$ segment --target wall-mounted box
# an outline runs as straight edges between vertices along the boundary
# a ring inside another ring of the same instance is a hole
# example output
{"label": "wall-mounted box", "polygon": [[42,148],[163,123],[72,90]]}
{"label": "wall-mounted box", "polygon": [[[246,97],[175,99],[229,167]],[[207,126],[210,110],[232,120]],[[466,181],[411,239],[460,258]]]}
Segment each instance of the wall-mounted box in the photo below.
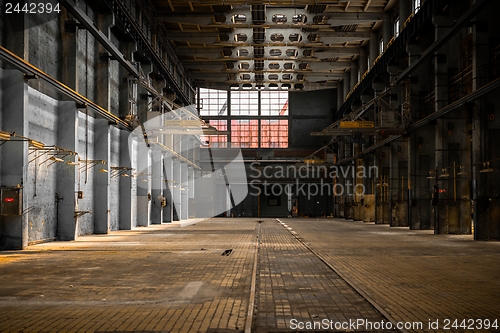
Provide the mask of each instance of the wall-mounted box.
{"label": "wall-mounted box", "polygon": [[2,187],[0,190],[0,200],[1,198],[0,207],[0,215],[7,216],[22,216],[22,188],[14,187]]}

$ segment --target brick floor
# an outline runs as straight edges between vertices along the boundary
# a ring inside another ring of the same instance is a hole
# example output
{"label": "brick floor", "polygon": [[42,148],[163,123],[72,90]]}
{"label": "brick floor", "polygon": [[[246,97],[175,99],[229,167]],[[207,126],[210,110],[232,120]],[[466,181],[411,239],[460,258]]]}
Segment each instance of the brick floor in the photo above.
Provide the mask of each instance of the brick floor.
{"label": "brick floor", "polygon": [[[244,327],[249,299],[249,289],[255,246],[257,221],[253,220],[232,221],[225,219],[213,220],[182,228],[163,225],[129,231],[114,232],[110,235],[81,237],[77,242],[57,242],[32,246],[26,251],[0,253],[0,332],[88,332],[121,331],[206,332],[209,328],[240,329]],[[226,249],[233,249],[231,256],[220,256]]]}
{"label": "brick floor", "polygon": [[300,322],[320,322],[325,319],[337,322],[345,322],[362,318],[372,321],[380,321],[384,319],[380,313],[374,308],[343,280],[278,223],[268,219],[262,224],[261,237],[261,244],[259,256],[259,292],[255,332],[267,332],[272,329],[279,330],[290,330],[292,318]]}
{"label": "brick floor", "polygon": [[[483,319],[497,320],[500,326],[500,242],[475,242],[470,235],[433,235],[431,231],[416,231],[405,228],[392,228],[388,226],[333,219],[282,219],[307,244],[329,263],[343,277],[385,309],[389,315],[397,321],[408,322],[420,321],[425,323],[424,332],[460,332],[499,331],[494,329],[483,330],[453,329],[450,324],[450,330],[443,330],[444,320]],[[438,320],[441,324],[441,330],[426,329],[429,319],[433,321]]]}
{"label": "brick floor", "polygon": [[[429,232],[331,219],[283,219],[302,241],[272,218],[259,224],[255,219],[212,219],[184,227],[164,225],[83,237],[74,242],[56,242],[31,246],[27,251],[0,252],[0,332],[241,332],[246,324],[256,245],[260,237],[256,307],[253,332],[291,332],[291,318],[301,322],[316,322],[326,319],[336,322],[361,319],[379,322],[385,313],[396,321],[420,321],[452,319],[500,319],[500,242],[473,242],[469,236],[433,235]],[[227,249],[233,250],[229,256],[220,255]]]}

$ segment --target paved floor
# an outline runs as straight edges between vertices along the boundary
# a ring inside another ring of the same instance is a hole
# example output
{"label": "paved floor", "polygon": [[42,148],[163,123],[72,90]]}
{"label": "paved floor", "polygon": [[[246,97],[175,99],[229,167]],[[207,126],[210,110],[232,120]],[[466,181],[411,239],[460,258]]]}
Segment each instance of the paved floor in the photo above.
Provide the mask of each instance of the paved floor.
{"label": "paved floor", "polygon": [[[473,332],[496,330],[459,328],[462,320],[481,319],[473,324],[475,328],[500,318],[500,242],[473,242],[470,236],[433,235],[429,232],[332,219],[284,219],[285,226],[272,219],[266,219],[262,224],[250,219],[213,219],[184,227],[165,225],[115,232],[109,235],[81,237],[77,242],[56,242],[32,246],[26,251],[0,253],[0,332],[15,332],[243,332],[248,317],[256,250],[258,259],[255,304],[252,332],[289,332],[316,324],[309,332],[342,331],[390,331],[363,326],[355,327],[334,327],[363,319],[373,325],[388,321],[414,323],[422,322],[422,328],[408,331]],[[439,329],[429,328],[429,319],[433,324],[438,319]],[[451,319],[449,330],[445,330],[446,319]],[[454,319],[459,320],[457,329],[452,327]]]}

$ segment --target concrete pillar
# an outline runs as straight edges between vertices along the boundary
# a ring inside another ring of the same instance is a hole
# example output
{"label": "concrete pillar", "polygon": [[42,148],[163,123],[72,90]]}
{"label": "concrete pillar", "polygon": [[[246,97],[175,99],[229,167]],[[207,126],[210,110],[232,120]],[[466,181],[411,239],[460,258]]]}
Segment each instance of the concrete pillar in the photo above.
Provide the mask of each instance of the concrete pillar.
{"label": "concrete pillar", "polygon": [[344,97],[349,93],[351,89],[350,80],[350,73],[345,72],[343,76],[343,92],[345,96]]}
{"label": "concrete pillar", "polygon": [[[343,202],[344,204],[344,219],[353,219],[353,193],[352,193],[354,185],[353,184],[354,179],[353,179],[351,171],[355,167],[353,163],[342,165],[342,169],[344,167],[345,175],[342,180],[344,188]],[[352,139],[349,137],[344,137],[344,154],[346,159],[347,159],[353,156],[353,148]]]}
{"label": "concrete pillar", "polygon": [[164,177],[165,183],[164,194],[163,194],[166,200],[166,205],[163,210],[163,222],[170,223],[173,221],[173,212],[174,208],[173,201],[173,161],[170,157],[164,160]]}
{"label": "concrete pillar", "polygon": [[345,95],[344,94],[343,86],[342,84],[338,84],[337,87],[337,110],[339,110],[342,106],[344,103],[344,99]]}
{"label": "concrete pillar", "polygon": [[408,65],[410,66],[414,64],[418,60],[420,56],[423,51],[423,49],[421,45],[411,44],[407,44],[406,49],[406,50],[408,54]]}
{"label": "concrete pillar", "polygon": [[[96,92],[96,102],[107,110],[111,109],[110,104],[111,106],[110,65],[111,60],[105,48],[99,43],[97,43],[97,51],[99,55],[96,68],[97,89]],[[110,30],[114,25],[114,15],[107,13],[97,13],[97,26],[108,38],[112,36]]]}
{"label": "concrete pillar", "polygon": [[153,159],[151,168],[152,172],[150,179],[151,179],[151,194],[152,198],[151,217],[151,223],[156,224],[161,224],[163,221],[163,212],[162,199],[164,195],[163,189],[164,185],[163,170],[164,172],[163,158],[163,154],[155,152]]}
{"label": "concrete pillar", "polygon": [[368,58],[367,51],[365,47],[361,47],[360,50],[360,52],[358,64],[359,69],[360,77],[361,78],[368,68]]}
{"label": "concrete pillar", "polygon": [[351,62],[350,79],[350,90],[357,84],[358,80],[358,63],[356,62]]}
{"label": "concrete pillar", "polygon": [[[78,69],[78,60],[80,52],[88,52],[80,49],[78,41],[79,34],[88,32],[85,30],[79,30],[77,27],[75,31],[68,31],[64,30],[61,34],[62,46],[62,53],[61,57],[62,63],[62,82],[69,87],[78,92],[80,92]],[[62,11],[60,20],[63,22],[71,18],[67,11]]]}
{"label": "concrete pillar", "polygon": [[[121,117],[125,118],[127,115],[131,114],[136,115],[137,113],[138,86],[136,80],[131,78],[128,72],[120,65],[119,70],[121,79],[119,85],[120,89],[119,94],[120,101],[119,105],[120,109],[119,112]],[[120,44],[122,52],[126,59],[133,59],[133,55],[138,49],[136,42],[127,42],[121,41]]]}
{"label": "concrete pillar", "polygon": [[399,3],[399,11],[400,27],[400,31],[401,31],[406,20],[409,16],[411,13],[411,4],[410,0],[400,0]]}
{"label": "concrete pillar", "polygon": [[[94,159],[107,161],[107,165],[97,166],[94,173],[94,210],[92,214],[94,221],[94,233],[99,234],[107,234],[110,230],[110,184],[111,166],[109,165],[110,155],[110,130],[108,121],[104,119],[95,119],[94,130],[95,135],[94,142]],[[101,168],[108,171],[107,173],[99,172]]]}
{"label": "concrete pillar", "polygon": [[[27,137],[28,135],[28,120],[26,116],[28,104],[28,83],[21,72],[14,70],[4,70],[2,83],[4,91],[3,105],[2,110],[11,110],[8,117],[3,117],[2,122],[2,130],[10,132],[16,132],[16,134]],[[2,186],[6,186],[23,187],[28,174],[28,143],[25,141],[11,141],[2,145],[1,150],[1,174]],[[20,216],[0,216],[0,249],[11,250],[23,249],[27,247],[28,243],[28,224],[27,213]],[[29,208],[29,197],[23,194],[22,199],[22,210]]]}
{"label": "concrete pillar", "polygon": [[8,15],[4,14],[2,18],[5,20],[3,27],[4,29],[2,37],[3,37],[2,46],[3,46],[18,56],[27,61],[29,61],[29,41],[30,23],[27,15]]}
{"label": "concrete pillar", "polygon": [[179,159],[175,158],[173,161],[173,186],[172,193],[174,206],[173,219],[175,221],[181,221],[182,211],[181,186],[181,167],[182,169],[181,163]]}
{"label": "concrete pillar", "polygon": [[378,56],[379,54],[379,46],[378,33],[372,31],[370,35],[369,50],[369,59],[370,57],[369,69],[373,68],[373,63]]}
{"label": "concrete pillar", "polygon": [[[137,85],[137,110],[140,110],[142,113],[140,119],[141,122],[145,122],[150,119],[148,117],[148,112],[143,111],[152,111],[150,102],[152,101],[151,94],[141,85]],[[153,69],[152,65],[148,63],[141,63],[142,70],[146,76],[146,78],[151,84],[150,74],[152,73]]]}
{"label": "concrete pillar", "polygon": [[196,207],[194,197],[195,199],[195,181],[196,173],[194,167],[190,166],[188,168],[188,208],[189,206],[188,214],[188,218],[195,218],[196,216]]}
{"label": "concrete pillar", "polygon": [[[133,181],[137,190],[137,226],[149,226],[151,219],[151,180],[147,184],[143,183],[139,184],[135,178]],[[151,152],[148,148],[148,151],[141,152],[140,150],[138,153],[137,164],[137,168],[138,172],[143,172],[147,174],[148,178],[151,173],[151,169],[152,159]]]}
{"label": "concrete pillar", "polygon": [[[448,104],[448,66],[447,57],[446,53],[436,54],[434,59],[435,75],[435,110],[439,110]],[[438,40],[440,37],[448,32],[453,24],[454,23],[452,18],[447,16],[443,16],[433,15],[433,22],[435,26],[435,40]]]}
{"label": "concrete pillar", "polygon": [[[119,186],[120,190],[119,199],[119,229],[124,230],[130,230],[136,227],[137,206],[136,193],[135,185],[133,188],[132,182],[133,178],[129,177],[119,177]],[[128,131],[122,130],[120,133],[120,166],[129,167],[133,167],[132,159],[134,154],[131,155],[129,151],[129,143],[128,139],[130,134]]]}
{"label": "concrete pillar", "polygon": [[392,14],[387,12],[383,14],[383,38],[384,52],[387,48],[387,46],[390,40],[392,39],[393,35],[393,25],[391,15]]}
{"label": "concrete pillar", "polygon": [[[57,229],[56,236],[58,240],[75,240],[77,236],[77,224],[78,220],[75,216],[75,212],[78,208],[77,192],[78,188],[78,165],[72,168],[59,162],[57,165],[56,203],[57,207]],[[57,137],[57,144],[59,147],[73,151],[77,151],[78,141],[78,112],[74,102],[60,102],[58,109],[58,119],[57,126],[58,130]],[[74,162],[78,163],[78,155],[70,158]],[[69,157],[65,158],[68,162]]]}
{"label": "concrete pillar", "polygon": [[376,194],[375,202],[376,206],[375,217],[375,222],[378,224],[386,224],[390,223],[389,199],[389,186],[388,186],[390,171],[390,147],[384,146],[377,150],[376,155],[375,164],[378,168],[378,175],[375,186]]}
{"label": "concrete pillar", "polygon": [[389,188],[391,217],[390,225],[397,227],[404,227],[408,226],[408,193],[407,189],[408,179],[408,166],[407,155],[408,143],[406,137],[393,143],[391,147],[391,155]]}
{"label": "concrete pillar", "polygon": [[180,193],[181,197],[181,215],[179,219],[184,220],[188,219],[188,212],[189,206],[188,202],[189,198],[188,183],[188,170],[189,168],[187,163],[185,162],[181,162],[180,170],[180,174],[182,186]]}
{"label": "concrete pillar", "polygon": [[[498,89],[489,95],[475,101],[475,105],[469,106],[472,120],[472,145],[471,174],[472,182],[471,186],[474,209],[473,222],[475,240],[500,240],[500,209],[500,201],[498,188],[499,180],[498,172],[486,173],[479,172],[484,168],[483,162],[499,159],[499,153],[498,132],[500,128],[497,113],[499,102]],[[490,52],[488,45],[488,40],[491,36],[491,31],[498,30],[498,20],[492,13],[498,12],[499,3],[493,0],[486,10],[477,16],[475,20],[478,24],[473,25],[473,90],[479,89],[486,84],[487,76],[484,71],[491,70],[488,59]],[[498,160],[489,166],[498,170]],[[483,22],[487,23],[486,27]]]}
{"label": "concrete pillar", "polygon": [[[360,221],[364,220],[363,211],[361,201],[362,196],[357,187],[358,184],[362,184],[362,178],[357,177],[358,175],[358,171],[360,171],[363,165],[363,161],[362,158],[357,158],[354,165],[355,169],[355,176],[353,179],[353,185],[355,190],[353,199],[353,220]],[[361,150],[361,144],[357,139],[353,144],[353,155],[355,156],[359,154]]]}

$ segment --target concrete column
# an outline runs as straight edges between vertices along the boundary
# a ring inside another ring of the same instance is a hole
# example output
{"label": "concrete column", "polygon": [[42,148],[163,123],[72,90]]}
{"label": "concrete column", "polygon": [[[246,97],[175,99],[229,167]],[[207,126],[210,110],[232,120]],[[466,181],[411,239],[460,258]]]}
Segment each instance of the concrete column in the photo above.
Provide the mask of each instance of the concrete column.
{"label": "concrete column", "polygon": [[[135,79],[131,79],[129,73],[120,65],[119,70],[121,79],[119,85],[120,89],[119,94],[120,101],[119,105],[120,109],[119,111],[121,117],[125,117],[130,114],[137,114],[138,85]],[[121,41],[120,44],[123,55],[128,59],[133,59],[133,55],[138,49],[136,42],[127,42]]]}
{"label": "concrete column", "polygon": [[[69,32],[65,31],[61,33],[62,47],[62,53],[61,57],[62,63],[62,81],[69,87],[78,92],[80,91],[78,76],[78,68],[77,61],[79,52],[78,41],[78,37],[79,33],[86,33],[86,30],[80,31],[77,27],[75,32]],[[68,19],[69,19],[68,12],[64,11],[61,14],[61,22],[63,22]]]}
{"label": "concrete column", "polygon": [[[479,172],[484,168],[482,163],[499,158],[498,137],[499,125],[497,112],[499,101],[498,89],[486,97],[476,100],[474,106],[470,106],[472,122],[472,156],[471,163],[472,193],[474,209],[474,240],[500,240],[499,212],[500,202],[498,191],[499,178],[498,172],[486,173]],[[476,17],[475,21],[479,23],[487,21],[487,29],[481,24],[473,25],[473,90],[481,88],[486,82],[485,70],[491,70],[488,60],[489,52],[487,43],[492,30],[498,29],[499,24],[497,18],[490,13],[498,12],[499,3],[494,1],[490,4],[488,9]],[[489,166],[498,170],[498,160]],[[488,114],[494,114],[493,121]]]}
{"label": "concrete column", "polygon": [[[491,65],[489,65],[489,57],[490,53],[489,46],[490,30],[484,27],[480,24],[475,24],[473,27],[473,75],[473,90],[477,90],[487,83],[488,78],[490,75]],[[492,16],[486,16],[491,14],[489,13],[483,13],[475,19],[476,21],[481,22],[487,21]]]}
{"label": "concrete column", "polygon": [[192,218],[196,217],[196,212],[195,199],[194,201],[195,195],[195,179],[196,175],[194,167],[190,166],[188,168],[188,206],[189,204],[188,218]]}
{"label": "concrete column", "polygon": [[[2,130],[10,132],[16,132],[17,135],[28,136],[28,120],[26,115],[28,104],[28,84],[22,73],[15,70],[4,70],[2,83],[4,91],[3,106],[2,110],[11,110],[11,112],[3,112],[10,115],[2,118]],[[28,174],[28,143],[25,141],[11,141],[2,145],[1,150],[1,176],[2,186],[6,186],[23,187]],[[0,216],[0,249],[11,250],[23,249],[27,247],[28,243],[28,214],[24,214],[20,216]],[[29,208],[29,199],[26,195],[22,195],[22,210]]]}
{"label": "concrete column", "polygon": [[[344,193],[343,197],[344,209],[344,219],[353,219],[353,196],[351,192],[353,191],[353,180],[351,171],[355,166],[351,162],[350,164],[342,165],[342,167],[346,171],[343,177],[342,182],[344,186]],[[344,137],[344,154],[346,159],[353,156],[353,148],[352,139],[349,137]]]}
{"label": "concrete column", "polygon": [[173,180],[174,184],[172,193],[174,206],[173,221],[181,221],[182,212],[181,189],[180,190],[181,184],[181,162],[177,159],[173,159]]}
{"label": "concrete column", "polygon": [[384,51],[387,50],[387,46],[390,40],[392,39],[393,35],[393,25],[391,15],[392,14],[387,12],[383,14],[383,39]]}
{"label": "concrete column", "polygon": [[[173,221],[173,213],[174,209],[173,198],[173,179],[174,181],[173,172],[173,159],[169,156],[164,159],[164,171],[165,189],[163,194],[166,199],[167,203],[163,210],[163,222],[167,222],[169,223]],[[169,137],[172,138],[171,134]]]}
{"label": "concrete column", "polygon": [[400,0],[399,3],[399,11],[400,27],[400,31],[402,30],[403,26],[404,23],[411,13],[411,4],[410,0]]}
{"label": "concrete column", "polygon": [[350,80],[350,73],[345,72],[343,76],[343,88],[344,98],[349,93],[351,89]]}
{"label": "concrete column", "polygon": [[352,90],[353,87],[357,84],[358,80],[358,63],[356,62],[351,62],[350,81],[350,89]]}
{"label": "concrete column", "polygon": [[[137,226],[149,226],[151,219],[151,180],[146,185],[142,185],[146,183],[139,184],[136,179],[134,179],[137,192]],[[148,151],[142,152],[138,151],[137,166],[137,170],[140,172],[144,172],[148,175],[148,179],[151,172],[152,157],[149,148]]]}
{"label": "concrete column", "polygon": [[359,69],[360,77],[361,78],[368,68],[368,58],[367,51],[365,47],[361,47],[360,50],[360,52],[358,64]]}
{"label": "concrete column", "polygon": [[[363,164],[362,158],[357,158],[354,165],[355,169],[355,176],[353,179],[354,194],[353,201],[353,220],[357,221],[361,221],[364,219],[363,212],[361,205],[361,194],[355,186],[362,183],[362,178],[357,177],[358,171],[362,168]],[[353,155],[355,156],[359,154],[361,150],[361,143],[356,140],[353,144]]]}
{"label": "concrete column", "polygon": [[[96,71],[97,80],[96,103],[108,110],[110,110],[111,98],[110,75],[110,58],[105,48],[99,43],[97,43],[97,50],[99,57],[97,62]],[[114,26],[114,15],[106,13],[107,14],[99,13],[97,15],[97,27],[109,38],[111,35],[110,29]]]}
{"label": "concrete column", "polygon": [[[130,230],[136,227],[137,201],[135,195],[137,190],[132,185],[133,178],[129,177],[119,177],[119,186],[120,190],[119,199],[119,229],[124,230]],[[128,139],[130,134],[128,131],[122,130],[120,133],[120,166],[133,167],[132,157],[129,151],[129,144]]]}
{"label": "concrete column", "polygon": [[343,86],[342,84],[338,84],[337,87],[337,110],[341,108],[344,103],[344,96],[345,98]]}
{"label": "concrete column", "polygon": [[151,181],[151,194],[152,198],[151,217],[151,223],[156,224],[161,224],[163,220],[163,215],[162,198],[164,194],[163,191],[164,182],[163,173],[164,168],[163,163],[163,157],[161,153],[155,153],[153,157],[152,165],[151,170],[152,170]]}
{"label": "concrete column", "polygon": [[372,31],[370,35],[369,51],[369,55],[370,59],[369,69],[371,69],[376,58],[378,57],[379,53],[378,33]]}
{"label": "concrete column", "polygon": [[[448,104],[448,94],[449,90],[448,83],[448,71],[447,54],[444,52],[435,56],[434,61],[434,75],[435,111],[439,110]],[[442,169],[448,167],[448,161],[447,157],[448,145],[445,126],[448,120],[442,119],[438,119],[435,129],[435,169],[438,170],[438,176],[442,174]],[[442,194],[440,196],[439,205],[435,206],[433,212],[434,229],[436,234],[448,233],[447,210],[447,201]],[[449,17],[434,15],[433,20],[435,27],[435,40],[449,31],[453,22]],[[438,186],[443,186],[443,180],[438,178]]]}
{"label": "concrete column", "polygon": [[423,51],[423,49],[421,45],[411,44],[407,44],[406,49],[406,50],[408,54],[408,65],[410,66],[414,64],[419,59],[420,55]]}
{"label": "concrete column", "polygon": [[[56,236],[58,240],[75,240],[77,236],[77,219],[74,212],[78,210],[77,189],[78,191],[78,165],[72,168],[61,163],[57,163],[57,182],[56,186],[57,190],[56,202],[57,208],[57,234]],[[74,102],[60,102],[58,109],[58,116],[57,129],[58,127],[57,142],[57,146],[73,151],[77,151],[78,139],[78,112]],[[70,158],[74,162],[78,162],[78,155]],[[68,156],[65,160],[69,160]]]}
{"label": "concrete column", "polygon": [[28,15],[10,15],[4,14],[3,18],[5,21],[3,25],[4,30],[2,37],[3,37],[2,46],[6,47],[10,51],[27,61],[29,61],[29,37],[30,27],[29,23]]}
{"label": "concrete column", "polygon": [[[148,112],[143,111],[151,111],[150,107],[151,107],[150,103],[152,99],[150,93],[141,85],[137,85],[137,110],[140,110],[142,112],[140,120],[141,122],[145,122],[149,119],[148,116]],[[147,80],[151,81],[150,76],[153,70],[152,65],[148,63],[141,63],[142,70],[146,76]]]}
{"label": "concrete column", "polygon": [[376,159],[375,164],[378,168],[378,177],[376,181],[376,203],[375,222],[378,224],[387,224],[390,222],[389,203],[389,187],[388,187],[390,168],[390,147],[384,146],[377,150],[376,155]]}
{"label": "concrete column", "polygon": [[[96,167],[94,174],[94,210],[92,214],[94,221],[94,233],[99,234],[105,234],[109,233],[110,227],[110,179],[111,171],[109,163],[110,157],[110,130],[108,121],[104,119],[95,119],[94,130],[95,135],[94,142],[94,155],[95,159],[107,161],[106,165]],[[107,173],[99,172],[101,168],[108,171]]]}
{"label": "concrete column", "polygon": [[180,173],[182,186],[180,193],[181,195],[181,217],[180,215],[181,220],[185,220],[188,219],[188,210],[189,206],[188,202],[189,192],[187,187],[188,185],[188,164],[184,162],[181,162],[180,170],[181,174]]}
{"label": "concrete column", "polygon": [[[334,206],[333,215],[338,218],[344,216],[344,210],[342,200],[342,196],[340,192],[340,185],[342,185],[342,180],[341,175],[343,174],[339,171],[336,176],[333,180],[334,192],[334,196],[333,198],[334,202]],[[340,161],[344,159],[344,145],[343,143],[344,137],[340,136],[338,141],[336,161]]]}
{"label": "concrete column", "polygon": [[390,192],[391,226],[400,227],[404,227],[408,226],[408,192],[407,188],[408,180],[408,163],[407,159],[408,153],[408,143],[406,137],[393,143],[391,148],[391,165],[389,186]]}
{"label": "concrete column", "polygon": [[[435,111],[440,109],[448,104],[448,67],[449,67],[446,53],[436,54],[436,57],[434,58],[435,74]],[[433,18],[433,22],[435,26],[435,40],[438,40],[440,37],[448,32],[453,24],[453,21],[451,17],[434,15]]]}

